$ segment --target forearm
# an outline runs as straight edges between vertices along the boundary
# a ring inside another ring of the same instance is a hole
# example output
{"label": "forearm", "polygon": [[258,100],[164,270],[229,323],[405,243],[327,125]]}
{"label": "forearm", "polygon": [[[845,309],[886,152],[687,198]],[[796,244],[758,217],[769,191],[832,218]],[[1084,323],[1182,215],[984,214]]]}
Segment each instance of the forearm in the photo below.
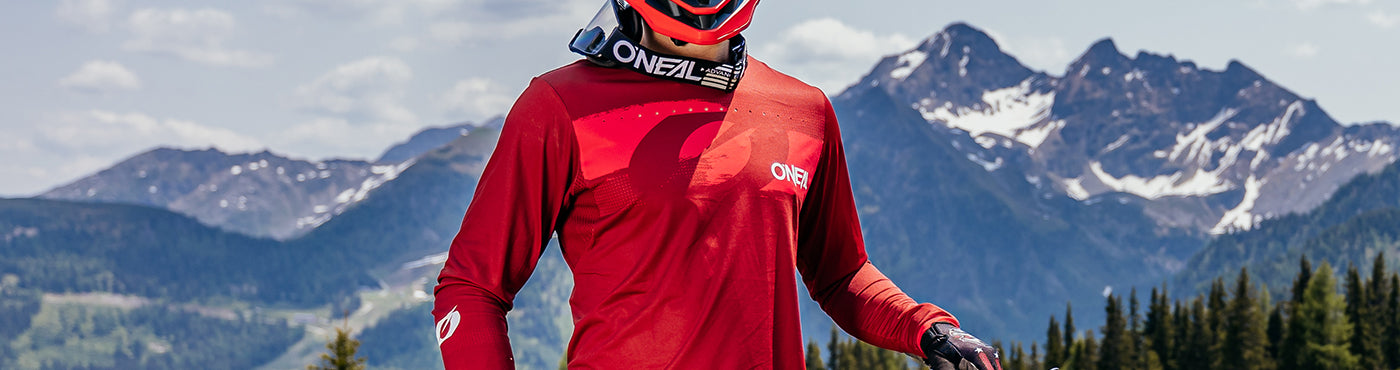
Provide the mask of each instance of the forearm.
{"label": "forearm", "polygon": [[506,310],[497,298],[484,290],[463,282],[440,285],[437,289],[433,312],[436,324],[436,334],[446,369],[514,369],[513,358],[507,333]]}
{"label": "forearm", "polygon": [[814,292],[814,297],[829,316],[847,332],[861,340],[883,348],[922,356],[919,341],[924,332],[937,321],[959,325],[955,317],[937,306],[927,303],[918,303],[904,293],[871,264],[865,263],[855,273],[820,292]]}

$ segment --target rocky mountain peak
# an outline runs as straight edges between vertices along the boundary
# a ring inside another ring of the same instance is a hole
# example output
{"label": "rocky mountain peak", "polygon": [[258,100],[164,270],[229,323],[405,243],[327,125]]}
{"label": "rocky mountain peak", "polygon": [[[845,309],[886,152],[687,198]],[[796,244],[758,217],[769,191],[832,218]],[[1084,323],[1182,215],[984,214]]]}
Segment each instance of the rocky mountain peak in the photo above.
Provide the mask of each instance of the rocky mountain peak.
{"label": "rocky mountain peak", "polygon": [[962,106],[983,104],[983,92],[1016,86],[1036,73],[1002,50],[988,34],[965,23],[954,23],[926,39],[915,48],[902,53],[885,57],[856,87],[881,89],[896,100],[909,104],[934,107],[948,104]]}

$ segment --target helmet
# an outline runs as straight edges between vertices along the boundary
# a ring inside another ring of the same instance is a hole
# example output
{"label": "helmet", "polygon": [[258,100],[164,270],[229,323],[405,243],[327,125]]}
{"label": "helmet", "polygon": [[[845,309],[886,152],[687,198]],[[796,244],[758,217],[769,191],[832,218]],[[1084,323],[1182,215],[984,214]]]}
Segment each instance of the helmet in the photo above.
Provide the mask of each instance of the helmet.
{"label": "helmet", "polygon": [[750,24],[756,6],[759,0],[624,0],[645,22],[654,31],[680,41],[705,45],[717,44],[736,35]]}

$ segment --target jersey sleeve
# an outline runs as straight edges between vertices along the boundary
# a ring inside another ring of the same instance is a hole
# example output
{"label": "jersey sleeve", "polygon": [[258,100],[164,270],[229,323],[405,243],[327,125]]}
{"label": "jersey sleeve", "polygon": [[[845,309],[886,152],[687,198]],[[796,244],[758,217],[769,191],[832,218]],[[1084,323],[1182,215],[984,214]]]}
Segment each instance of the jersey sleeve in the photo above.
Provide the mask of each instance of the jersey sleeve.
{"label": "jersey sleeve", "polygon": [[549,84],[537,77],[520,96],[508,114],[497,145],[480,179],[459,231],[451,244],[447,260],[438,278],[433,313],[444,363],[447,369],[492,369],[513,368],[513,359],[507,333],[506,314],[511,308],[514,297],[532,273],[565,205],[575,166],[576,149],[570,120],[561,100]]}
{"label": "jersey sleeve", "polygon": [[836,117],[828,100],[826,104],[826,123],[823,153],[800,213],[798,254],[797,263],[808,291],[835,323],[860,340],[888,349],[922,356],[919,341],[924,332],[936,322],[947,322],[957,326],[957,320],[949,313],[933,304],[916,302],[897,287],[873,265],[869,263],[865,250]]}

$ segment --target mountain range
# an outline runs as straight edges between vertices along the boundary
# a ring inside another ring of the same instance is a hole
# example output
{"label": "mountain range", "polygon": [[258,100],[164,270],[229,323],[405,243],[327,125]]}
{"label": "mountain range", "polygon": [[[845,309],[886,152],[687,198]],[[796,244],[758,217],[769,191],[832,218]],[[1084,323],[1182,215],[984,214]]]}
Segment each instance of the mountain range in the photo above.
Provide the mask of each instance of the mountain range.
{"label": "mountain range", "polygon": [[135,156],[99,172],[40,194],[39,198],[78,201],[133,204],[164,208],[196,218],[203,223],[252,236],[288,239],[302,235],[319,226],[365,198],[371,191],[392,180],[413,163],[415,157],[469,134],[477,125],[465,123],[447,127],[426,129],[407,140],[388,149],[377,161],[349,160],[308,161],[288,158],[267,151],[245,154],[229,154],[213,149],[191,151],[166,148],[158,148]]}
{"label": "mountain range", "polygon": [[1031,70],[1000,50],[990,36],[965,24],[954,24],[910,51],[885,58],[847,94],[867,88],[881,88],[897,102],[908,105],[930,124],[969,136],[979,145],[959,147],[992,172],[1005,163],[1019,163],[1028,183],[1083,201],[1105,194],[1126,193],[1142,198],[1148,215],[1165,227],[1181,227],[1213,234],[1250,229],[1261,220],[1306,211],[1320,204],[1342,183],[1361,173],[1374,173],[1396,159],[1400,130],[1387,123],[1340,125],[1316,103],[1277,85],[1243,63],[1233,60],[1221,71],[1206,70],[1192,62],[1142,51],[1132,58],[1121,53],[1110,38],[1096,42],[1059,76]]}
{"label": "mountain range", "polygon": [[[1221,70],[1203,69],[1192,62],[1146,52],[1128,58],[1108,39],[1095,43],[1060,75],[1032,70],[1005,52],[984,32],[965,24],[953,24],[906,52],[886,57],[858,82],[831,98],[840,122],[863,229],[872,261],[911,296],[947,307],[979,336],[1029,342],[1041,337],[1046,316],[1063,312],[1065,303],[1096,308],[1105,293],[1154,286],[1171,279],[1177,293],[1189,294],[1198,283],[1247,265],[1253,272],[1284,276],[1298,255],[1314,255],[1340,263],[1394,249],[1393,235],[1383,232],[1393,218],[1393,199],[1376,201],[1391,189],[1399,130],[1386,123],[1341,125],[1314,101],[1296,95],[1236,60]],[[300,161],[265,153],[244,154],[156,149],[34,199],[0,201],[0,248],[25,255],[7,256],[0,273],[18,276],[21,286],[67,292],[99,291],[187,300],[250,300],[264,304],[319,305],[383,284],[388,272],[407,262],[442,253],[455,232],[495,138],[500,119],[483,126],[457,126],[428,130],[387,151],[377,161]],[[567,339],[568,267],[552,256],[541,263],[511,315],[511,335],[523,367],[553,367]],[[367,330],[377,343],[417,343],[432,330],[420,303],[384,320],[386,328]],[[207,292],[192,291],[219,262],[247,269]],[[81,282],[52,278],[18,259],[64,261]],[[804,332],[813,339],[827,332],[829,323],[812,304],[803,307]],[[178,263],[140,264],[159,253],[195,264],[180,269]],[[418,348],[413,356],[378,352],[388,358],[420,357],[434,350]],[[1101,320],[1103,312],[1075,312],[1090,323]],[[1338,240],[1351,240],[1339,253],[1324,252]],[[298,284],[280,287],[277,278],[298,278]],[[297,266],[267,264],[276,255]],[[96,218],[106,227],[86,227]]]}

